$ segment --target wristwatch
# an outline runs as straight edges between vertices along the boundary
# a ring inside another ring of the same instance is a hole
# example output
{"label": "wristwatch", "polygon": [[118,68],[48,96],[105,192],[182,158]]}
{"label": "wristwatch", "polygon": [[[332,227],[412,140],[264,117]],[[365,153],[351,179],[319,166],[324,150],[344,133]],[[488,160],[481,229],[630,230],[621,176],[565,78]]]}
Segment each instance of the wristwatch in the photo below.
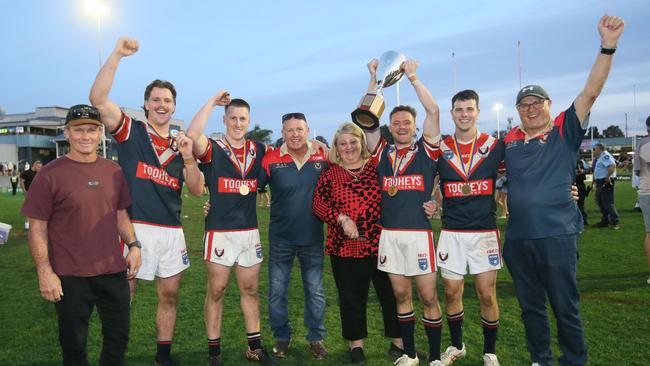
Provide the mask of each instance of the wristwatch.
{"label": "wristwatch", "polygon": [[141,243],[137,240],[134,241],[134,242],[127,244],[127,246],[130,250],[133,247],[142,248],[142,247]]}

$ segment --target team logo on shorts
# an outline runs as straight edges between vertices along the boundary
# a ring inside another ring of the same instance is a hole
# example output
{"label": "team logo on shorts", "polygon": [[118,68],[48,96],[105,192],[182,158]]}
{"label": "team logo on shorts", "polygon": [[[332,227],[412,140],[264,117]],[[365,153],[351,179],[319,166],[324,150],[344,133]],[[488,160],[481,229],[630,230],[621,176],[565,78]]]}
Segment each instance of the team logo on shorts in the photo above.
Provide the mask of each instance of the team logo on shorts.
{"label": "team logo on shorts", "polygon": [[185,248],[181,250],[181,253],[182,261],[184,265],[188,265],[189,263],[189,259],[187,251]]}
{"label": "team logo on shorts", "polygon": [[448,258],[448,253],[439,252],[438,255],[438,257],[442,263],[445,263]]}
{"label": "team logo on shorts", "polygon": [[214,252],[217,257],[220,258],[224,255],[225,249],[218,250],[220,249],[216,248],[215,248]]}
{"label": "team logo on shorts", "polygon": [[444,150],[443,153],[443,159],[448,160],[452,159],[454,155],[454,152],[451,150]]}
{"label": "team logo on shorts", "polygon": [[423,271],[428,269],[428,260],[425,258],[419,258],[418,261],[419,266],[420,270],[424,270]]}
{"label": "team logo on shorts", "polygon": [[423,271],[428,269],[428,255],[425,253],[418,253],[418,264],[420,269],[423,270]]}
{"label": "team logo on shorts", "polygon": [[256,253],[257,258],[262,259],[263,256],[262,251],[262,247],[261,243],[258,243],[255,245]]}
{"label": "team logo on shorts", "polygon": [[383,267],[385,264],[387,260],[387,259],[386,255],[382,255],[381,257],[380,255],[379,262],[379,266]]}
{"label": "team logo on shorts", "polygon": [[491,254],[487,256],[489,257],[488,258],[489,262],[492,266],[496,266],[498,265],[500,261],[499,256],[498,254]]}

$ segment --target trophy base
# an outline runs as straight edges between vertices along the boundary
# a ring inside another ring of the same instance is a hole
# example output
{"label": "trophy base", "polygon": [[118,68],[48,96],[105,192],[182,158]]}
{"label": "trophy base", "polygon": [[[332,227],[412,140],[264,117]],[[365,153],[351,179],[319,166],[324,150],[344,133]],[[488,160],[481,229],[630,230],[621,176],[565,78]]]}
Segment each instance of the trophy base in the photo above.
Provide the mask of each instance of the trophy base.
{"label": "trophy base", "polygon": [[364,130],[373,130],[379,127],[380,118],[383,113],[385,108],[385,104],[383,96],[381,94],[373,93],[368,93],[361,100],[356,110],[351,113],[352,121],[358,126]]}

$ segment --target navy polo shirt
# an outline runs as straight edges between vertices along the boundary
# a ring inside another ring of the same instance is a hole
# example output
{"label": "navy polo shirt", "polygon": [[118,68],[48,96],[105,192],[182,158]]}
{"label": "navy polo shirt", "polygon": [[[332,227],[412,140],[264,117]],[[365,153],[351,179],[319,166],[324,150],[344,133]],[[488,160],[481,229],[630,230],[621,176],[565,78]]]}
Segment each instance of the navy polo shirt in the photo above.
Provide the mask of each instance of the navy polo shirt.
{"label": "navy polo shirt", "polygon": [[583,230],[581,217],[576,203],[571,196],[571,186],[574,181],[578,150],[586,130],[581,126],[573,105],[555,118],[552,128],[548,131],[525,141],[525,133],[518,127],[513,128],[505,137],[505,160],[508,177],[508,194],[509,220],[506,233],[508,239],[536,239],[561,235],[577,234]]}
{"label": "navy polo shirt", "polygon": [[321,174],[328,166],[327,158],[323,149],[314,149],[309,142],[308,159],[299,167],[284,146],[269,152],[263,157],[260,179],[260,188],[269,183],[272,198],[269,231],[269,243],[273,245],[323,246],[323,223],[312,211],[313,194]]}

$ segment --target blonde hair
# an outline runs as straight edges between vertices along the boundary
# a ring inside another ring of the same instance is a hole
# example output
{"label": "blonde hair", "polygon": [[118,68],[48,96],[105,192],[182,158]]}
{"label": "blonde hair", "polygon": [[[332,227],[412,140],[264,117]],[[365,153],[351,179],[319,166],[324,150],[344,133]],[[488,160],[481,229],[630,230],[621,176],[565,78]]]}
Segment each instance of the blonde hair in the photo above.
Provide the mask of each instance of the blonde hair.
{"label": "blonde hair", "polygon": [[340,164],[341,160],[339,155],[337,151],[337,146],[338,140],[342,134],[349,134],[354,136],[360,140],[361,148],[361,157],[365,162],[370,156],[370,152],[368,151],[365,133],[364,133],[362,129],[355,124],[351,122],[345,122],[339,126],[333,138],[332,147],[329,152],[329,156],[328,157],[329,161],[336,164]]}

